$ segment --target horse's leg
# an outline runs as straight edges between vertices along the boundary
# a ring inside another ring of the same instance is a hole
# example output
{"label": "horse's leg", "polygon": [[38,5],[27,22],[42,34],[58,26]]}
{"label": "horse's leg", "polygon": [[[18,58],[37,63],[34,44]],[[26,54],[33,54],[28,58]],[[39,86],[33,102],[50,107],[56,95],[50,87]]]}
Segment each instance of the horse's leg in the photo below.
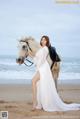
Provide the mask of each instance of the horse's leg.
{"label": "horse's leg", "polygon": [[54,70],[52,70],[53,79],[55,83],[56,88],[57,90],[57,79],[58,81],[57,76],[57,72]]}
{"label": "horse's leg", "polygon": [[52,69],[52,73],[55,84],[55,85],[58,92],[58,89],[57,84],[59,75],[60,67],[60,61],[59,63],[58,61],[56,66],[55,63]]}
{"label": "horse's leg", "polygon": [[40,79],[40,75],[38,71],[33,78],[32,81],[32,86],[33,98],[33,109],[34,111],[37,104],[37,83]]}

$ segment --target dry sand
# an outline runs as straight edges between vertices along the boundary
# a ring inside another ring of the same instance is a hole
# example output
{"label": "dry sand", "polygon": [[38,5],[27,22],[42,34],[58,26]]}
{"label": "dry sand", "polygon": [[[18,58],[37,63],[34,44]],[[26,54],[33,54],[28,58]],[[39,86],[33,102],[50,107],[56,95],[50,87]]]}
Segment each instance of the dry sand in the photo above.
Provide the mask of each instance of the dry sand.
{"label": "dry sand", "polygon": [[[31,85],[27,84],[17,85],[19,84],[2,84],[4,85],[0,85],[0,111],[8,111],[9,119],[32,119],[30,118],[35,119],[80,119],[80,111],[75,111],[59,112],[46,112],[42,110],[31,111],[32,107],[32,90]],[[64,84],[59,84],[58,89],[59,91],[58,92],[60,96],[64,101],[68,103],[73,102],[80,103],[80,84],[70,84],[62,83]]]}

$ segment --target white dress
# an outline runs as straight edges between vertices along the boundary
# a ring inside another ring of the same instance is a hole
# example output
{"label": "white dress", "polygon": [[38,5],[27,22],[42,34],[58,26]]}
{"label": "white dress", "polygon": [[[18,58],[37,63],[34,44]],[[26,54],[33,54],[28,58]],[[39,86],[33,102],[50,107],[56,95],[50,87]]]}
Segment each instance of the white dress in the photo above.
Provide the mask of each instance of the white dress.
{"label": "white dress", "polygon": [[40,79],[37,83],[37,103],[38,103],[36,107],[37,108],[41,108],[39,109],[43,108],[43,110],[48,111],[61,111],[76,110],[80,110],[80,104],[73,103],[71,104],[67,104],[62,101],[57,92],[56,89],[54,81],[52,75],[49,64],[48,64],[47,60],[48,50],[47,46],[40,48],[37,52],[34,58],[33,59],[34,63],[36,66],[36,71],[39,71],[40,75]]}

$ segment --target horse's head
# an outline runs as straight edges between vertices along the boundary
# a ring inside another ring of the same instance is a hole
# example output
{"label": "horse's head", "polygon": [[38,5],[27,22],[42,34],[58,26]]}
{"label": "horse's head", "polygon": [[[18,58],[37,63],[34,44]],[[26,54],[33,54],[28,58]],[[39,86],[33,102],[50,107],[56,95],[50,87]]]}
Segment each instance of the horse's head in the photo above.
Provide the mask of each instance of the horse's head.
{"label": "horse's head", "polygon": [[20,64],[24,63],[25,57],[26,59],[29,55],[29,52],[32,52],[30,53],[35,54],[38,49],[39,49],[40,45],[31,37],[24,37],[26,38],[21,38],[19,41],[19,50],[18,59],[17,57],[16,62]]}

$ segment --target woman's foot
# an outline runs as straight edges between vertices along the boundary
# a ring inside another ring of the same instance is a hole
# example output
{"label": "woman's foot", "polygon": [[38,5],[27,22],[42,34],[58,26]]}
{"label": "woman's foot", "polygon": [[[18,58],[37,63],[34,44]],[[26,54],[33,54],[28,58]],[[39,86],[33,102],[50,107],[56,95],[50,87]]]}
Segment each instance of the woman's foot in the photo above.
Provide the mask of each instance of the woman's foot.
{"label": "woman's foot", "polygon": [[32,111],[38,110],[42,110],[42,108],[38,106],[34,105],[33,104]]}
{"label": "woman's foot", "polygon": [[31,111],[35,111],[36,109],[36,107],[32,107]]}
{"label": "woman's foot", "polygon": [[38,106],[36,106],[37,111],[38,110],[42,110],[42,107]]}
{"label": "woman's foot", "polygon": [[42,110],[42,108],[33,107],[31,110],[32,111],[38,110]]}
{"label": "woman's foot", "polygon": [[36,104],[33,104],[32,111],[35,111],[36,109]]}

